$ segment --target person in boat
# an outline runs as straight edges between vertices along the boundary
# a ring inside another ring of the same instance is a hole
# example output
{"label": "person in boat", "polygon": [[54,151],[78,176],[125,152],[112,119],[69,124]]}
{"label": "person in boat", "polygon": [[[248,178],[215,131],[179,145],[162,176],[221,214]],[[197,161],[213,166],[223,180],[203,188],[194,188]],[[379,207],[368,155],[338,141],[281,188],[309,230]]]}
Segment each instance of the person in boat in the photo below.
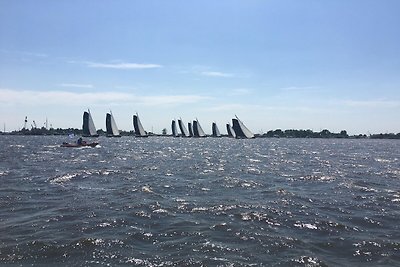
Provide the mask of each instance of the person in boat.
{"label": "person in boat", "polygon": [[80,145],[82,145],[84,141],[83,140],[81,137],[77,140],[77,144]]}

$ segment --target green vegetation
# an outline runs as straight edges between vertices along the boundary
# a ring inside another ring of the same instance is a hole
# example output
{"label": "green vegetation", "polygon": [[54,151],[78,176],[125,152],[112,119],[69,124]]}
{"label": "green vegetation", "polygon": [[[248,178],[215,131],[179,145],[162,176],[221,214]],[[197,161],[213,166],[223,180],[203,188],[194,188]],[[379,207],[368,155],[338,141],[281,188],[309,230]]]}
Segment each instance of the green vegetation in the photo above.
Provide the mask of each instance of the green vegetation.
{"label": "green vegetation", "polygon": [[266,133],[265,133],[259,137],[266,137],[287,138],[349,138],[349,136],[345,130],[343,130],[339,133],[331,133],[329,130],[325,129],[320,132],[314,132],[311,130],[296,130],[292,129],[283,131],[280,129],[276,129],[278,130],[271,130]]}

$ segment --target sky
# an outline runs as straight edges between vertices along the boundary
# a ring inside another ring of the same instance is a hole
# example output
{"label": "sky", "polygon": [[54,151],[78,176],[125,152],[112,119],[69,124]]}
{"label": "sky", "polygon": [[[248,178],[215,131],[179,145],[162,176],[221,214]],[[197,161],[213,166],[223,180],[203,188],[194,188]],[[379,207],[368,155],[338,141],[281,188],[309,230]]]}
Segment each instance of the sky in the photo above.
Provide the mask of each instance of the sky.
{"label": "sky", "polygon": [[0,130],[12,131],[22,129],[26,115],[29,126],[34,119],[38,126],[43,126],[46,120],[55,128],[82,128],[82,113],[89,108],[97,128],[105,129],[105,116],[111,109],[120,130],[133,130],[132,116],[137,112],[145,129],[159,134],[164,127],[170,132],[171,120],[181,118],[186,123],[197,118],[206,133],[211,133],[211,122],[216,122],[221,132],[225,133],[225,124],[237,115],[252,132],[261,133],[277,129],[309,129],[316,131],[327,129],[334,133],[345,129],[349,134],[400,133],[400,0],[341,0],[331,1],[309,0],[222,0],[216,1],[142,0],[97,1],[58,0],[16,1],[0,0]]}

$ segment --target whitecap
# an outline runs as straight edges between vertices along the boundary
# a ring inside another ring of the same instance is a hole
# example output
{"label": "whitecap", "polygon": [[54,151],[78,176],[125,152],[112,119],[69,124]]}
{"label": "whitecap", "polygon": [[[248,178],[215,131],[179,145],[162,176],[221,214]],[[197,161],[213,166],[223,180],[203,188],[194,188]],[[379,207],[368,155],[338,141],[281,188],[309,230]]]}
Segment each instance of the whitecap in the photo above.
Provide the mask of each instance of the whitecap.
{"label": "whitecap", "polygon": [[97,226],[102,227],[106,227],[111,226],[111,224],[107,222],[103,222],[105,223],[101,223]]}
{"label": "whitecap", "polygon": [[157,209],[152,212],[154,213],[168,213],[168,211],[164,209]]}
{"label": "whitecap", "polygon": [[143,186],[142,188],[142,192],[150,193],[154,193],[153,192],[149,186]]}
{"label": "whitecap", "polygon": [[193,207],[192,212],[199,211],[206,211],[209,209],[205,207],[196,207],[198,208],[194,208]]}
{"label": "whitecap", "polygon": [[50,183],[54,184],[58,184],[67,182],[79,175],[76,173],[74,174],[68,174],[58,177],[55,178],[51,180],[50,179]]}
{"label": "whitecap", "polygon": [[254,167],[249,167],[248,166],[247,171],[249,174],[253,174],[258,175],[262,173],[260,170]]}
{"label": "whitecap", "polygon": [[317,226],[312,224],[306,223],[300,223],[298,222],[294,224],[295,227],[302,228],[307,228],[313,230],[317,230],[318,228]]}

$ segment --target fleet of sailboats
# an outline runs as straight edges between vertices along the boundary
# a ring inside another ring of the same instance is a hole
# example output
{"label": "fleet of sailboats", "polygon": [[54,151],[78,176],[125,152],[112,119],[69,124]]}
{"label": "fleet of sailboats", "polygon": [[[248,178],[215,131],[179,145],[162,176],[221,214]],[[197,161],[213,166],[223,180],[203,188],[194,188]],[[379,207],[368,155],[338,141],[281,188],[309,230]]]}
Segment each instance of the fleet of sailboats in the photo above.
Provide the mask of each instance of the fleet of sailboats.
{"label": "fleet of sailboats", "polygon": [[[172,136],[177,137],[207,137],[207,135],[202,128],[198,119],[197,118],[187,124],[188,128],[186,128],[182,118],[181,118],[176,121],[175,119],[171,121]],[[230,123],[226,124],[227,136],[232,138],[243,139],[251,139],[256,137],[235,114],[235,118],[232,119],[232,127]],[[99,137],[94,122],[89,109],[83,112],[83,124],[82,128],[83,132],[82,137]],[[111,111],[106,114],[106,131],[107,137],[121,137],[120,132],[118,128],[113,115]],[[149,135],[144,129],[137,113],[133,115],[133,122],[134,132],[136,137],[148,137]],[[224,136],[220,132],[217,125],[214,121],[212,124],[212,132],[211,137],[220,137]],[[180,131],[178,133],[178,126]]]}

